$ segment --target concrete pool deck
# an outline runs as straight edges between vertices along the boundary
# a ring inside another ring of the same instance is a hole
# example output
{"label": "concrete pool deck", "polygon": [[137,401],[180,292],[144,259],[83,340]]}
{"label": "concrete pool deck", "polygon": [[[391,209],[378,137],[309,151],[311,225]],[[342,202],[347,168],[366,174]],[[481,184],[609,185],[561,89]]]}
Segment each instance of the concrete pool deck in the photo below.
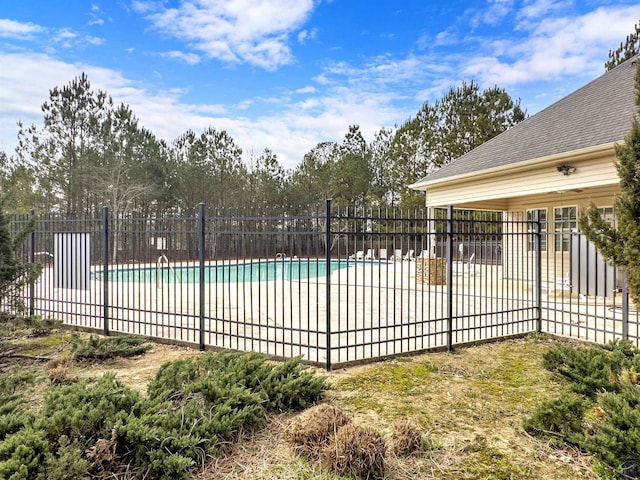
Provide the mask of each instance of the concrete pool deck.
{"label": "concrete pool deck", "polygon": [[[204,318],[203,340],[207,347],[257,351],[280,357],[302,356],[311,363],[326,364],[328,352],[333,365],[445,347],[450,337],[453,345],[528,333],[536,330],[538,309],[532,284],[504,277],[502,266],[474,264],[473,272],[464,270],[452,276],[451,297],[448,286],[423,284],[416,279],[416,261],[391,261],[386,262],[351,262],[348,267],[331,273],[328,296],[326,277],[292,280],[276,280],[241,283],[206,284],[201,303],[199,283],[146,283],[108,282],[108,294],[105,299],[103,280],[90,280],[86,289],[55,288],[53,267],[45,268],[35,288],[35,313],[61,320],[70,325],[102,331],[106,303],[110,331],[132,333],[174,341],[198,344],[200,339],[201,304]],[[602,343],[623,333],[620,300],[571,296],[545,291],[541,300],[542,330],[550,333]],[[638,338],[638,312],[633,310],[627,326],[630,338]],[[155,265],[123,265],[115,268],[150,267]]]}

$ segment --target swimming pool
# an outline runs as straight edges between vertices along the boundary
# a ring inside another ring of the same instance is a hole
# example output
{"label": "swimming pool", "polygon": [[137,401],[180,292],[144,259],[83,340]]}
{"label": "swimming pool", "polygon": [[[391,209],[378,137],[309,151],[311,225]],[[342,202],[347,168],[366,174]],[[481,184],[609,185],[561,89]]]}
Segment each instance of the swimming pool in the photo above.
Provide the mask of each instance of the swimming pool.
{"label": "swimming pool", "polygon": [[[327,266],[326,261],[290,259],[205,266],[204,273],[205,283],[238,283],[262,281],[312,279],[311,278],[325,277]],[[151,267],[116,269],[108,271],[108,280],[115,282],[148,283],[199,283],[199,267],[194,265],[177,267],[169,267],[165,264],[158,267]],[[345,261],[331,260],[330,265],[330,271],[334,272],[352,265],[354,261]],[[103,272],[93,272],[92,276],[93,280],[103,280]]]}

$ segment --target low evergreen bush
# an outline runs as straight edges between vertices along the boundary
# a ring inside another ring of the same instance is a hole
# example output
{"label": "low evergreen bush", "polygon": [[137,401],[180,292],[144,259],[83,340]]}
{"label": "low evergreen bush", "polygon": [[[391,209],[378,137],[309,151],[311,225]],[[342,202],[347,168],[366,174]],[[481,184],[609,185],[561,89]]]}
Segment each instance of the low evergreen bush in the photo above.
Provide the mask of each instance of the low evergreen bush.
{"label": "low evergreen bush", "polygon": [[128,335],[109,337],[99,337],[91,335],[89,339],[85,340],[75,339],[73,343],[73,358],[79,361],[90,360],[104,360],[119,357],[130,357],[143,354],[153,347],[146,339],[133,335]]}
{"label": "low evergreen bush", "polygon": [[0,441],[4,440],[7,436],[18,431],[27,425],[33,420],[33,415],[25,409],[23,396],[18,393],[24,385],[34,382],[35,378],[34,372],[30,371],[24,371],[14,368],[6,373],[0,374]]}
{"label": "low evergreen bush", "polygon": [[32,422],[33,416],[23,408],[23,399],[17,395],[6,395],[0,394],[0,441],[4,440],[7,436],[20,430]]}
{"label": "low evergreen bush", "polygon": [[[530,418],[526,419],[523,424],[526,431],[552,441],[556,445],[567,443],[577,445],[595,456],[601,472],[614,472],[615,478],[640,478],[640,388],[638,384],[640,368],[640,351],[629,340],[616,340],[603,347],[579,347],[556,344],[544,355],[544,366],[569,383],[573,391],[577,394],[546,402],[539,406]],[[593,414],[589,416],[589,407],[593,407]]]}
{"label": "low evergreen bush", "polygon": [[[605,412],[595,424],[594,434],[585,438],[585,446],[587,450],[595,454],[601,460],[621,473],[625,471],[626,478],[639,478],[640,466],[640,389],[636,386],[627,385],[616,393],[603,393],[599,399],[599,406]],[[632,476],[632,472],[637,472]]]}
{"label": "low evergreen bush", "polygon": [[572,389],[577,393],[595,400],[597,394],[601,392],[617,392],[621,387],[620,377],[623,371],[632,367],[640,370],[640,358],[639,351],[628,341],[614,341],[603,347],[598,346],[582,347],[571,346],[559,343],[552,346],[543,357],[543,363],[546,369],[569,381]]}
{"label": "low evergreen bush", "polygon": [[99,439],[108,436],[114,427],[131,413],[139,415],[142,397],[138,392],[126,386],[116,379],[114,373],[107,373],[94,382],[85,380],[66,385],[62,385],[48,390],[41,413],[36,423],[37,427],[44,431],[52,441],[64,435],[70,439],[78,439],[82,441],[87,449]]}
{"label": "low evergreen bush", "polygon": [[43,431],[34,428],[30,426],[25,426],[24,428],[6,437],[0,444],[0,478],[11,480],[26,480],[42,478],[47,478],[43,465],[45,458],[50,451],[50,446]]}
{"label": "low evergreen bush", "polygon": [[224,388],[230,386],[243,388],[259,396],[266,411],[287,411],[305,408],[314,404],[325,388],[325,378],[302,365],[300,356],[277,364],[269,362],[267,356],[255,353],[221,352],[215,354],[209,353],[194,359],[179,360],[162,366],[155,378],[150,382],[148,390],[150,398],[165,398],[175,391],[200,392],[215,395],[216,388]]}
{"label": "low evergreen bush", "polygon": [[558,446],[565,444],[582,445],[584,441],[583,422],[586,411],[590,404],[588,400],[582,396],[576,395],[569,395],[553,400],[544,402],[536,408],[531,417],[525,419],[522,426],[529,434],[545,438],[553,445]]}
{"label": "low evergreen bush", "polygon": [[71,441],[65,436],[58,438],[57,447],[57,451],[48,450],[45,454],[40,477],[46,480],[86,480],[89,476],[89,461],[84,458],[85,450],[79,441]]}
{"label": "low evergreen bush", "polygon": [[239,353],[202,354],[199,358],[176,361],[163,365],[149,385],[147,397],[125,386],[111,372],[94,381],[88,380],[50,387],[45,396],[43,407],[38,414],[28,415],[20,410],[19,397],[11,397],[20,379],[5,380],[0,406],[0,479],[50,479],[100,477],[124,475],[149,479],[191,479],[191,469],[204,463],[208,457],[218,454],[223,445],[238,438],[239,434],[263,425],[268,411],[290,409],[311,404],[317,400],[325,388],[324,379],[301,365],[299,358],[280,364],[269,362],[267,356]]}
{"label": "low evergreen bush", "polygon": [[[49,318],[43,318],[39,316],[25,316],[9,314],[6,312],[0,312],[0,338],[5,339],[27,336],[41,336],[49,334],[53,330],[62,327],[63,322]],[[0,345],[0,351],[3,349]]]}

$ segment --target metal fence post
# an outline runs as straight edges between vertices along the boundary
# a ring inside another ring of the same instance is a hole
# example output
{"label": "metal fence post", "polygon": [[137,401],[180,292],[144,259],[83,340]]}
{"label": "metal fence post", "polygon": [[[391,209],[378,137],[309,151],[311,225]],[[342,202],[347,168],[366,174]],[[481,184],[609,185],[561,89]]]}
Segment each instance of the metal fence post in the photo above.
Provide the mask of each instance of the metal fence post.
{"label": "metal fence post", "polygon": [[449,204],[447,212],[447,245],[446,249],[447,269],[446,277],[447,289],[447,351],[451,352],[453,348],[453,276],[453,206]]}
{"label": "metal fence post", "polygon": [[542,232],[540,214],[540,210],[535,210],[534,216],[535,226],[535,233],[536,271],[535,286],[536,284],[535,299],[537,311],[537,317],[536,330],[538,334],[542,331],[542,264],[541,257],[542,253],[541,246],[541,236]]}
{"label": "metal fence post", "polygon": [[[30,232],[29,241],[28,263],[32,266],[35,264],[35,224]],[[31,281],[29,285],[29,316],[34,316],[35,312],[35,282]],[[35,213],[33,209],[29,213],[29,223],[33,222]]]}
{"label": "metal fence post", "polygon": [[198,232],[199,238],[199,348],[202,352],[205,348],[205,332],[204,334],[205,326],[205,203],[199,203],[198,208],[198,222],[199,228]]}
{"label": "metal fence post", "polygon": [[622,269],[622,293],[621,291],[622,298],[622,334],[624,339],[628,339],[629,335],[629,295],[627,281],[627,274],[626,269]]}
{"label": "metal fence post", "polygon": [[330,249],[331,243],[331,199],[326,199],[326,206],[325,253],[326,271],[326,370],[331,371],[331,290],[331,272],[330,268],[331,264],[331,253]]}
{"label": "metal fence post", "polygon": [[109,335],[109,232],[108,211],[108,207],[104,206],[103,209],[103,329],[104,335]]}

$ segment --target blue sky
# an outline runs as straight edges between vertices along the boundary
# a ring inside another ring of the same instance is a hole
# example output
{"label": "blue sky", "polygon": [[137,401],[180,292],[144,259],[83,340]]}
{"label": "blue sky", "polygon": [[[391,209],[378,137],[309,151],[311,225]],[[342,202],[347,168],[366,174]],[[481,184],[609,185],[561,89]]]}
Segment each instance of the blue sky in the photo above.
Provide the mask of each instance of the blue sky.
{"label": "blue sky", "polygon": [[49,88],[65,85],[84,71],[95,89],[105,90],[117,101],[129,104],[142,124],[169,143],[190,128],[198,133],[210,126],[227,131],[243,149],[246,162],[268,146],[287,169],[295,166],[320,141],[341,141],[350,124],[359,124],[368,141],[382,127],[397,126],[416,113],[425,101],[435,102],[453,85],[472,80],[484,88],[498,85],[520,101],[531,115],[603,73],[608,51],[618,46],[640,19],[640,3],[635,1],[507,0],[460,1],[400,0],[115,0],[33,0],[26,2],[3,0],[0,4],[0,149],[11,155],[16,144],[17,122],[42,124],[41,104],[48,99]]}

